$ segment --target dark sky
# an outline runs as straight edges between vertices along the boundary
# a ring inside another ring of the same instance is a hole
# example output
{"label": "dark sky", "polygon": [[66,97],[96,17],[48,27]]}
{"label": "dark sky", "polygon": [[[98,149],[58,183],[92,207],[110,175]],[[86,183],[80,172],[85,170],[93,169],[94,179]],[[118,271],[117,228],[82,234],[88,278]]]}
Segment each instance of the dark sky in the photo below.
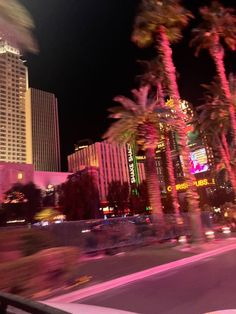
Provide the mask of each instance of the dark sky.
{"label": "dark sky", "polygon": [[[63,171],[67,169],[66,156],[74,151],[74,144],[79,140],[89,138],[95,141],[100,139],[110,122],[107,118],[107,110],[112,104],[112,98],[118,94],[126,94],[133,87],[138,69],[136,60],[145,58],[149,52],[136,48],[130,40],[130,35],[132,31],[132,25],[139,0],[20,0],[32,14],[36,25],[35,36],[38,42],[40,51],[38,55],[26,55],[27,63],[29,70],[30,86],[36,88],[55,93],[58,99],[62,166]],[[194,51],[188,47],[190,29],[184,31],[184,40],[179,44],[174,46],[173,56],[179,76],[178,80],[181,97],[197,105],[202,97],[202,89],[199,84],[209,82],[214,74],[214,66],[206,51],[202,53],[199,58],[194,58]],[[202,0],[186,0],[182,2],[196,14],[198,6],[207,2]],[[236,71],[235,53],[227,53],[226,62],[226,69]],[[224,0],[223,4],[233,6],[236,0]],[[197,23],[197,19],[192,21],[190,27],[192,27]]]}

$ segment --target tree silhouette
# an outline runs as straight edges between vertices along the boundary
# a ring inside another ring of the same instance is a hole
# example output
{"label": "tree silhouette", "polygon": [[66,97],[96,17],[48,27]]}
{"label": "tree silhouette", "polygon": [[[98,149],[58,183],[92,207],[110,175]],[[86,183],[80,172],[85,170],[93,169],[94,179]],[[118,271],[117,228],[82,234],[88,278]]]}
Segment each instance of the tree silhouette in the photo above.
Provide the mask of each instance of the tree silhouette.
{"label": "tree silhouette", "polygon": [[61,185],[60,192],[60,204],[62,207],[63,211],[67,218],[67,220],[72,220],[93,219],[99,217],[99,194],[97,186],[94,177],[88,173],[76,172],[68,177],[67,181]]}
{"label": "tree silhouette", "polygon": [[129,186],[127,182],[123,183],[123,184],[119,181],[113,181],[109,184],[108,188],[108,192],[107,199],[109,203],[110,207],[113,207],[116,215],[120,215],[124,214],[124,211],[127,206],[128,206],[129,194]]}
{"label": "tree silhouette", "polygon": [[8,190],[5,194],[5,198],[4,202],[2,206],[2,213],[6,220],[13,219],[24,219],[28,222],[33,222],[35,214],[40,210],[42,199],[41,195],[41,191],[34,183],[30,182],[30,183],[24,185],[18,183],[13,185],[11,189]]}

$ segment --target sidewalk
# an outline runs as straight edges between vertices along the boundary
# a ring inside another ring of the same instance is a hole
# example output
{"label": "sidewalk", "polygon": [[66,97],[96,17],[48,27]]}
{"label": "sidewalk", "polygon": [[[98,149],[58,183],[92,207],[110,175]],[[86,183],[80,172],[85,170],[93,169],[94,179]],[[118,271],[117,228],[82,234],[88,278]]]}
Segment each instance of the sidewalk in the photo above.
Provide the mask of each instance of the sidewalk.
{"label": "sidewalk", "polygon": [[78,273],[79,277],[84,279],[71,286],[70,288],[63,289],[53,292],[47,301],[64,302],[71,302],[99,292],[100,290],[104,291],[114,287],[134,281],[156,273],[166,271],[172,268],[179,267],[184,265],[212,255],[216,255],[228,250],[236,249],[236,238],[228,238],[224,239],[220,239],[210,242],[204,243],[200,245],[176,245],[176,243],[171,243],[155,244],[148,246],[134,249],[112,256],[100,256],[96,258],[86,259],[78,265],[79,269]]}

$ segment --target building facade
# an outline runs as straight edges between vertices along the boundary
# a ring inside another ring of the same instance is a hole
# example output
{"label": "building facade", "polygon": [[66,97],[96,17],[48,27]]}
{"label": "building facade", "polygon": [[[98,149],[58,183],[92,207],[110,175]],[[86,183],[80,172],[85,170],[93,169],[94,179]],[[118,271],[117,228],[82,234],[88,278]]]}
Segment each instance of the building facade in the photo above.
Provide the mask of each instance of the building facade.
{"label": "building facade", "polygon": [[75,172],[80,171],[88,167],[93,167],[98,169],[98,186],[100,198],[100,201],[105,201],[108,193],[108,188],[109,184],[113,181],[119,181],[122,183],[126,182],[131,183],[130,178],[128,162],[127,147],[126,145],[112,144],[108,143],[104,141],[105,142],[97,142],[87,147],[83,148],[68,156],[68,168],[69,172]]}
{"label": "building facade", "polygon": [[60,171],[60,154],[59,133],[58,110],[57,100],[54,94],[36,89],[32,88],[29,88],[26,93],[26,101],[27,107],[31,108],[31,117],[32,139],[32,163],[34,164],[35,170],[42,171]]}
{"label": "building facade", "polygon": [[20,51],[7,44],[5,41],[0,41],[0,161],[8,162],[27,163],[32,163],[31,127],[30,116],[30,106],[25,101],[25,93],[28,88],[28,70],[21,58]]}
{"label": "building facade", "polygon": [[55,187],[65,182],[71,173],[67,172],[57,172],[35,171],[33,164],[19,163],[0,162],[0,203],[2,203],[4,198],[4,193],[10,189],[11,189],[14,184],[19,183],[24,185],[32,182],[39,188],[44,192],[50,185]]}

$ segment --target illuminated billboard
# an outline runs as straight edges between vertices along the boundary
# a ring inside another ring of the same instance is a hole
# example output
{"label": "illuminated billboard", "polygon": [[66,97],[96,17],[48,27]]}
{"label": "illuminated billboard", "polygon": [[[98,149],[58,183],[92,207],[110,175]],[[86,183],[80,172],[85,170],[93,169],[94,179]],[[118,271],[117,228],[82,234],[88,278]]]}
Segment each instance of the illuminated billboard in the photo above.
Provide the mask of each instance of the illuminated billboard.
{"label": "illuminated billboard", "polygon": [[207,156],[205,148],[200,148],[202,149],[197,149],[197,150],[190,153],[190,157],[191,171],[192,174],[200,173],[209,170],[209,166],[207,162]]}

